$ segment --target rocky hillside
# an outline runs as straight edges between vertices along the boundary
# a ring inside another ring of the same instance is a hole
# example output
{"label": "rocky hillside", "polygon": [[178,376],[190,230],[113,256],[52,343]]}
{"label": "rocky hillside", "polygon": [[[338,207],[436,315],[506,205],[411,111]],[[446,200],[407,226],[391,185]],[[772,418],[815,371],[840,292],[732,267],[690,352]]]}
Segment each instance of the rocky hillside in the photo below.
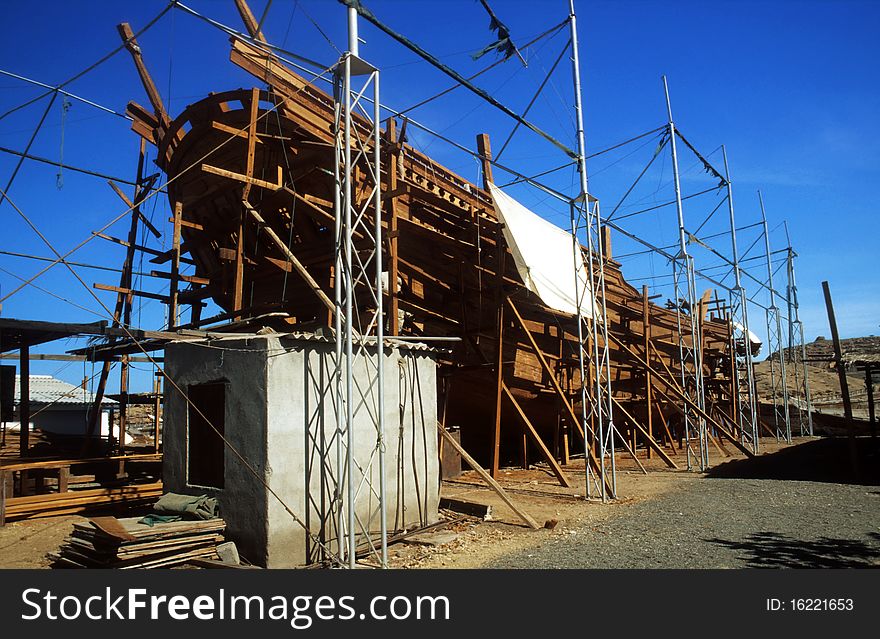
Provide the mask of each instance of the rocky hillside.
{"label": "rocky hillside", "polygon": [[[842,401],[838,377],[833,358],[833,342],[820,336],[814,341],[805,345],[807,362],[807,371],[814,410],[835,414],[842,413]],[[849,390],[853,407],[854,418],[867,419],[867,391],[864,372],[856,369],[855,362],[876,361],[880,364],[880,337],[871,336],[840,340],[843,359],[846,364]],[[762,402],[771,402],[771,385],[770,381],[771,357],[763,361],[755,363],[755,372],[758,394]],[[787,384],[792,395],[800,396],[803,391],[796,392],[797,385],[793,366],[787,366]],[[880,409],[880,384],[874,384],[874,395]],[[772,355],[775,366],[778,366],[778,352]]]}

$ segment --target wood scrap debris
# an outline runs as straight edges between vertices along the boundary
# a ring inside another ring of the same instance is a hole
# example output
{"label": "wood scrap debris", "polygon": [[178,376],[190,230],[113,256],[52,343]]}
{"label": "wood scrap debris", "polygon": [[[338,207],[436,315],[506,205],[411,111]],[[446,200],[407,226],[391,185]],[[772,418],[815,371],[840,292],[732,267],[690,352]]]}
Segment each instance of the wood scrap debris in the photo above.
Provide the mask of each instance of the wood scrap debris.
{"label": "wood scrap debris", "polygon": [[439,508],[476,517],[482,520],[487,521],[492,519],[492,506],[460,498],[445,497],[441,497],[439,504]]}
{"label": "wood scrap debris", "polygon": [[[220,518],[205,520],[158,523],[151,526],[139,522],[139,517],[117,519],[115,524],[109,524],[104,517],[100,522],[75,523],[71,535],[67,537],[57,552],[48,554],[55,568],[115,568],[119,569],[168,567],[185,563],[193,559],[219,560],[218,545],[224,542],[225,521]],[[107,533],[108,527],[114,534]]]}

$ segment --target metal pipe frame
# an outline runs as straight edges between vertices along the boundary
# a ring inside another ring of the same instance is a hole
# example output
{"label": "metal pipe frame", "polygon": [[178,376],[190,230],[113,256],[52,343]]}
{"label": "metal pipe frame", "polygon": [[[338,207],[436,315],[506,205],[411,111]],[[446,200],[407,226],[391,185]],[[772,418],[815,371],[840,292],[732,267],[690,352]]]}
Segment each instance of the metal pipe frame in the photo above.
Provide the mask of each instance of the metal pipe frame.
{"label": "metal pipe frame", "polygon": [[[693,259],[688,253],[681,192],[676,141],[676,134],[666,77],[662,76],[666,102],[679,234],[679,252],[672,261],[675,304],[679,342],[680,366],[682,388],[700,409],[704,410],[705,401],[703,389],[703,379],[701,345],[702,340],[700,328],[695,313],[697,305],[696,301]],[[697,447],[696,452],[691,442],[693,425],[692,411],[684,405],[685,446],[687,455],[687,468],[693,470],[694,457],[698,460],[700,470],[705,470],[708,466],[708,447],[706,423],[698,414],[696,420],[696,433]],[[682,324],[681,304],[682,298],[686,301],[688,308],[688,319],[691,344],[687,344]],[[692,363],[692,374],[688,373],[688,362]],[[682,285],[682,277],[686,281]]]}
{"label": "metal pipe frame", "polygon": [[[593,480],[597,482],[602,502],[616,498],[617,488],[610,360],[605,292],[604,260],[598,203],[590,207],[586,162],[585,141],[576,15],[574,0],[570,0],[570,23],[577,134],[577,161],[579,177],[579,197],[571,201],[570,214],[575,274],[580,271],[577,261],[581,247],[578,237],[580,232],[586,233],[587,257],[589,280],[583,291],[578,290],[577,279],[575,295],[578,313],[579,363],[581,378],[582,424],[585,436],[585,449],[592,445],[587,436],[591,430],[589,417],[594,415],[596,427],[594,434],[599,443],[600,478],[591,478],[590,463],[586,462],[586,497],[591,497]],[[595,373],[592,382],[590,416],[587,412],[585,357],[589,356]],[[583,300],[589,294],[590,319],[586,322],[582,310]],[[612,493],[608,495],[606,478],[610,474]],[[596,310],[596,291],[601,308]],[[593,351],[585,356],[585,350],[591,346]],[[610,456],[610,469],[606,467],[606,459]],[[598,310],[602,317],[594,317]],[[584,328],[586,328],[586,345],[584,339]]]}
{"label": "metal pipe frame", "polygon": [[[384,569],[388,564],[385,464],[384,359],[382,260],[382,233],[379,71],[358,57],[357,13],[353,8],[348,8],[349,46],[336,67],[335,82],[336,141],[334,171],[338,186],[334,195],[336,239],[334,284],[335,302],[335,388],[337,471],[335,503],[338,540],[338,565],[350,568],[356,567],[359,552],[365,551]],[[371,422],[375,430],[374,444],[365,460],[355,453],[355,420],[359,423]],[[359,171],[368,187],[369,194],[360,205],[356,202],[354,185]],[[355,307],[356,291],[366,292],[372,310],[363,315]],[[355,110],[371,124],[368,134],[363,138],[354,122]],[[366,520],[358,514],[357,503],[364,498],[368,504]],[[354,249],[354,235],[365,237],[367,242]],[[372,109],[366,110],[364,96],[372,92]],[[354,87],[352,79],[357,77],[364,80]],[[356,369],[360,380],[354,381]],[[378,532],[374,522],[378,516]]]}
{"label": "metal pipe frame", "polygon": [[733,197],[726,147],[722,144],[722,152],[727,192],[733,268],[735,279],[735,289],[730,293],[731,303],[730,313],[731,321],[739,323],[743,327],[742,336],[743,355],[739,356],[738,345],[735,339],[731,356],[734,360],[735,385],[741,441],[744,445],[749,438],[754,452],[758,450],[759,441],[756,406],[756,399],[754,395],[754,375],[748,314],[748,298],[742,282],[737,243]]}
{"label": "metal pipe frame", "polygon": [[[798,300],[794,260],[797,254],[793,249],[789,239],[787,253],[787,293],[786,297],[788,310],[788,348],[786,352],[789,362],[794,368],[796,393],[802,392],[801,398],[796,395],[795,402],[798,412],[800,436],[806,435],[813,436],[812,409],[805,346],[803,334],[803,325],[799,317],[799,304]],[[806,413],[806,425],[803,414]]]}
{"label": "metal pipe frame", "polygon": [[[758,196],[762,218],[768,279],[769,305],[766,315],[768,342],[768,355],[770,363],[771,381],[771,390],[774,414],[774,418],[777,440],[781,437],[787,442],[791,444],[791,427],[789,409],[789,400],[783,343],[781,319],[776,302],[776,296],[773,284],[773,270],[771,260],[770,239],[763,200],[760,190]],[[779,357],[778,367],[773,358],[774,349],[778,353]],[[778,403],[778,399],[781,395],[782,407]]]}

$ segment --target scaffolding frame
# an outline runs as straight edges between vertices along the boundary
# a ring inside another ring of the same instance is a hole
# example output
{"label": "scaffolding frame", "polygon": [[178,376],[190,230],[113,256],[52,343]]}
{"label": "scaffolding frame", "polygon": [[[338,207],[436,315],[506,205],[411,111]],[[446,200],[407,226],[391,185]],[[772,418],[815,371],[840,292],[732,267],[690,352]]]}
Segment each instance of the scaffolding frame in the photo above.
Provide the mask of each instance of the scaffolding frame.
{"label": "scaffolding frame", "polygon": [[[773,407],[774,424],[777,441],[782,439],[791,444],[791,428],[789,398],[786,371],[786,361],[781,316],[776,303],[776,294],[773,283],[773,272],[769,233],[763,198],[759,190],[758,196],[762,221],[767,271],[767,287],[769,295],[769,306],[765,312],[768,341],[768,355],[770,366],[771,395]],[[778,355],[778,365],[773,356],[774,350]]]}
{"label": "scaffolding frame", "polygon": [[[679,250],[671,262],[674,294],[673,300],[676,314],[681,385],[685,392],[701,410],[705,410],[705,400],[702,361],[702,339],[700,323],[694,313],[698,307],[695,289],[694,261],[688,252],[687,232],[685,226],[676,140],[677,134],[674,122],[667,80],[665,74],[662,79],[666,101],[668,120],[667,124],[672,165],[679,238]],[[700,415],[695,416],[689,405],[685,404],[683,413],[687,470],[692,470],[695,462],[701,471],[708,467],[707,423]],[[686,306],[687,314],[683,319],[682,306]],[[686,338],[685,329],[690,333],[690,344]],[[696,450],[692,441],[696,439]]]}
{"label": "scaffolding frame", "polygon": [[[570,0],[570,24],[572,55],[572,69],[575,98],[579,185],[580,193],[570,204],[570,216],[575,274],[579,271],[577,262],[583,249],[579,237],[584,234],[586,241],[586,258],[589,276],[588,284],[582,291],[578,289],[576,276],[575,296],[577,308],[578,338],[578,357],[580,376],[580,391],[585,448],[589,448],[591,444],[585,435],[593,430],[590,425],[595,423],[594,442],[598,442],[600,469],[600,477],[591,477],[590,463],[585,463],[587,498],[591,497],[595,482],[603,502],[616,497],[617,487],[610,361],[604,270],[604,261],[598,201],[590,202],[586,161],[582,98],[576,16],[574,0]],[[587,296],[591,317],[585,318],[583,311],[584,300]],[[607,492],[607,480],[610,472],[611,494]],[[587,376],[587,359],[591,370]],[[590,392],[586,392],[589,378]],[[588,396],[591,401],[587,411]],[[605,463],[609,458],[610,469]]]}
{"label": "scaffolding frame", "polygon": [[799,432],[801,436],[813,436],[812,406],[809,383],[809,376],[806,364],[806,353],[803,326],[799,316],[799,304],[798,300],[794,260],[797,254],[792,247],[786,222],[785,226],[787,243],[786,254],[786,272],[787,276],[786,297],[788,329],[788,347],[785,351],[785,357],[789,366],[794,372],[794,403],[797,410]]}
{"label": "scaffolding frame", "polygon": [[[335,299],[335,409],[337,447],[336,514],[340,566],[356,568],[359,551],[377,561],[385,569],[388,563],[385,464],[384,338],[381,177],[379,91],[379,70],[359,57],[357,13],[351,6],[348,10],[348,49],[341,57],[334,73],[335,133],[334,171],[335,253],[334,289]],[[355,459],[356,419],[369,421],[374,430],[374,443],[364,464]],[[367,296],[370,308],[365,314],[355,311],[355,296]],[[358,201],[355,184],[368,184],[367,193]],[[359,514],[358,501],[367,500],[367,517]],[[372,93],[371,107],[366,109],[363,97]],[[355,381],[356,371],[360,372],[360,384]],[[362,238],[355,247],[355,235]],[[378,517],[378,532],[373,526]]]}
{"label": "scaffolding frame", "polygon": [[737,242],[732,186],[726,148],[723,144],[722,149],[726,184],[731,242],[732,267],[735,280],[735,287],[730,293],[730,320],[741,325],[742,345],[742,355],[739,350],[740,344],[735,336],[736,326],[732,324],[733,341],[731,355],[733,362],[734,387],[736,408],[736,418],[739,424],[741,442],[745,444],[749,442],[753,450],[757,453],[759,440],[752,351],[748,309],[748,297],[742,282],[742,275]]}

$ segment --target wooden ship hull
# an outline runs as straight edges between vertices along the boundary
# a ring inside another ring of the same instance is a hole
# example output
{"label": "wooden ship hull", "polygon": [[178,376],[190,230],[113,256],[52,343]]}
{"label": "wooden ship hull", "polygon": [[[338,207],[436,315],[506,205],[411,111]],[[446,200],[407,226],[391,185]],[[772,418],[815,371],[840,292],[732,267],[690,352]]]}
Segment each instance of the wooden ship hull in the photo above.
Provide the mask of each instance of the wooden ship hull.
{"label": "wooden ship hull", "polygon": [[[176,319],[179,305],[193,305],[192,319],[177,325],[199,327],[220,319],[246,320],[269,316],[288,330],[310,330],[334,324],[325,300],[334,296],[334,99],[259,48],[235,40],[230,60],[270,86],[269,91],[245,89],[213,94],[187,108],[174,119],[130,103],[134,130],[158,148],[157,165],[165,172],[175,231],[172,265],[171,317]],[[489,193],[406,144],[392,120],[382,132],[384,257],[389,285],[385,293],[386,335],[459,337],[440,357],[440,416],[447,426],[460,426],[463,446],[496,473],[500,464],[527,459],[546,461],[562,483],[567,483],[562,465],[577,451],[590,453],[595,439],[581,429],[577,326],[573,317],[548,308],[523,285],[507,246]],[[619,264],[607,257],[604,266],[615,424],[629,446],[649,448],[675,466],[671,456],[680,448],[682,407],[689,401],[679,383],[679,338],[676,312],[651,303],[646,294],[625,282]],[[737,441],[734,389],[731,379],[731,325],[722,317],[710,317],[706,299],[696,310],[702,335],[707,414],[716,437]],[[219,317],[200,318],[201,300],[212,298],[224,311]],[[195,275],[179,276],[181,263],[195,264]],[[366,298],[357,298],[359,311],[368,311]]]}

